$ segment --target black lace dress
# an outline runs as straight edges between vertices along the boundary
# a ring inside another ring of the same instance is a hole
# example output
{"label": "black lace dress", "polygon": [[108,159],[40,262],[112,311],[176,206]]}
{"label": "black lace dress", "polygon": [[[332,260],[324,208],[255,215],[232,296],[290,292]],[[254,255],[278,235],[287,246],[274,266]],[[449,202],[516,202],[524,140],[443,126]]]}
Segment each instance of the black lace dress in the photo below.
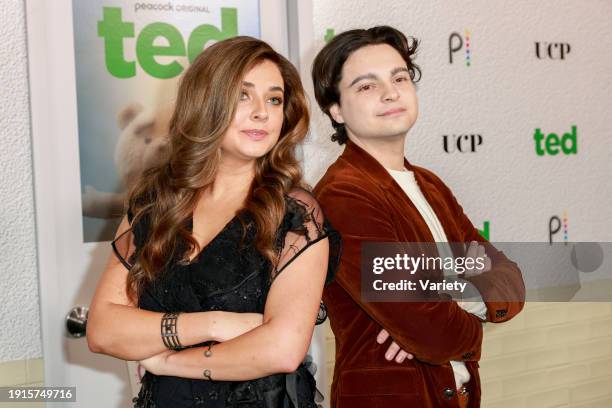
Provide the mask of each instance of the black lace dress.
{"label": "black lace dress", "polygon": [[[209,311],[248,312],[263,313],[268,292],[276,277],[295,259],[312,245],[325,238],[329,238],[330,254],[326,284],[332,280],[340,257],[340,238],[324,217],[315,199],[306,191],[297,189],[285,196],[286,211],[282,224],[277,232],[276,246],[281,259],[273,274],[270,262],[253,246],[254,228],[248,216],[243,214],[235,216],[214,239],[188,264],[173,260],[165,271],[143,291],[139,299],[139,308],[157,312],[194,312]],[[238,382],[197,380],[166,376],[157,376],[148,372],[144,375],[139,396],[134,401],[136,407],[242,407],[279,407],[286,408],[317,407],[315,400],[315,380],[304,362],[294,373],[273,375],[258,379]],[[138,223],[132,225],[132,213],[127,214],[132,228],[113,241],[113,249],[120,260],[129,269],[138,255],[139,249],[147,238],[148,224],[146,217],[141,217]],[[325,309],[322,303],[317,323],[325,319]],[[193,220],[189,220],[190,229]]]}

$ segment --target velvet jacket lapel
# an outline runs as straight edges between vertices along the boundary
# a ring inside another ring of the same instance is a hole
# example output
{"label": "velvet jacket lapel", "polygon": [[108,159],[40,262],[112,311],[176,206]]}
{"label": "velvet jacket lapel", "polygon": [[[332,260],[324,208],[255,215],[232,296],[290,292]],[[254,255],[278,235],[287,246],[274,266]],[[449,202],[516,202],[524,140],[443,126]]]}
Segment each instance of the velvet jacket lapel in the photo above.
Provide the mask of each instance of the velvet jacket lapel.
{"label": "velvet jacket lapel", "polygon": [[[397,212],[391,216],[397,221],[399,229],[398,234],[404,241],[423,242],[434,242],[433,236],[425,221],[414,204],[385,168],[372,156],[356,144],[349,140],[340,158],[347,161],[360,173],[374,184],[380,186],[387,201]],[[439,219],[448,241],[459,240],[454,230],[448,226],[453,222],[452,217],[449,213],[449,207],[442,194],[422,173],[419,167],[413,165],[404,157],[404,164],[406,169],[413,172],[418,185],[426,199]]]}

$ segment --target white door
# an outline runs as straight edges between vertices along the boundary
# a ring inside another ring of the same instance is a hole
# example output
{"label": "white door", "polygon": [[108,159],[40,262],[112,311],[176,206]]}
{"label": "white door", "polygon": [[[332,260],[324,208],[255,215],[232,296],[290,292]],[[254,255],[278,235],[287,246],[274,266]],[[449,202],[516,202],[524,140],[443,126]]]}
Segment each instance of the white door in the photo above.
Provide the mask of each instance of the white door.
{"label": "white door", "polygon": [[[108,241],[95,242],[85,239],[82,202],[82,166],[89,164],[80,162],[79,112],[82,108],[77,103],[78,88],[77,81],[78,68],[75,68],[75,20],[90,17],[73,14],[74,3],[70,0],[26,0],[32,122],[38,257],[39,263],[41,312],[45,382],[47,386],[75,386],[77,403],[65,403],[67,407],[105,408],[130,406],[133,393],[127,362],[110,357],[91,353],[84,337],[75,338],[68,334],[66,317],[75,307],[88,307],[98,279],[112,250]],[[239,21],[259,19],[261,37],[286,54],[288,45],[287,31],[286,16],[287,7],[284,0],[265,1],[258,5],[259,13],[242,13],[241,4],[254,4],[252,0],[219,0],[205,3],[212,9],[211,4],[237,8]],[[102,18],[102,7],[123,7],[124,15],[134,12],[136,0],[94,0],[101,7],[98,18]],[[202,5],[202,1],[184,0],[181,5]],[[79,331],[78,319],[71,319],[72,331]],[[92,24],[93,36],[99,35],[97,24]],[[125,43],[130,45],[133,51],[135,38],[129,39]],[[85,86],[96,86],[95,80]],[[131,56],[126,48],[126,58]]]}
{"label": "white door", "polygon": [[45,385],[50,386],[76,386],[76,404],[67,402],[64,406],[95,407],[125,407],[129,405],[130,393],[126,362],[89,352],[84,338],[74,339],[66,335],[65,316],[73,306],[89,304],[99,274],[109,253],[107,243],[84,245],[82,240],[77,129],[70,2],[27,1],[28,48],[32,121],[38,256],[40,281],[41,318],[45,371]]}

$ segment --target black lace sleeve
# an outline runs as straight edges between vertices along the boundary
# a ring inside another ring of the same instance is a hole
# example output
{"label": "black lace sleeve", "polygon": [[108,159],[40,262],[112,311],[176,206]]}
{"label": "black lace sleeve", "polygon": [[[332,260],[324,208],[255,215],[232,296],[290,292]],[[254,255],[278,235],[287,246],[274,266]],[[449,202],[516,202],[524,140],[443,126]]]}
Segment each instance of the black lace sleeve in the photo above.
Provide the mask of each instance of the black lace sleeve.
{"label": "black lace sleeve", "polygon": [[286,197],[286,203],[287,207],[284,219],[277,236],[277,245],[280,256],[274,275],[274,279],[298,257],[311,246],[320,241],[327,238],[329,242],[329,254],[326,284],[332,281],[338,267],[341,251],[341,240],[339,235],[324,216],[323,212],[315,198],[308,191],[301,189],[294,189]]}

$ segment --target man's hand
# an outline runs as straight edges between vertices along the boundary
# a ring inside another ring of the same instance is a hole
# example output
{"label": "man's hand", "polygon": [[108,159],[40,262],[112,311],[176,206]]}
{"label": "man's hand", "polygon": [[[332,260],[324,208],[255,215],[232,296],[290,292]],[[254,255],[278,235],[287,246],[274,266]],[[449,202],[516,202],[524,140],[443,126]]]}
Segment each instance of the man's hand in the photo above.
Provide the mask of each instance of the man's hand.
{"label": "man's hand", "polygon": [[[395,359],[396,362],[401,364],[407,359],[412,359],[414,358],[413,354],[407,352],[401,349],[397,343],[392,342],[385,354],[385,358],[389,361]],[[389,333],[383,328],[377,336],[377,342],[382,345],[389,337]]]}
{"label": "man's hand", "polygon": [[481,273],[485,272],[490,271],[492,267],[492,263],[490,258],[486,255],[484,246],[477,243],[477,241],[472,241],[468,246],[466,253],[465,258],[471,258],[475,260],[477,258],[484,258],[484,268],[480,269],[475,267],[470,269],[466,269],[464,276],[467,277],[475,276]]}

